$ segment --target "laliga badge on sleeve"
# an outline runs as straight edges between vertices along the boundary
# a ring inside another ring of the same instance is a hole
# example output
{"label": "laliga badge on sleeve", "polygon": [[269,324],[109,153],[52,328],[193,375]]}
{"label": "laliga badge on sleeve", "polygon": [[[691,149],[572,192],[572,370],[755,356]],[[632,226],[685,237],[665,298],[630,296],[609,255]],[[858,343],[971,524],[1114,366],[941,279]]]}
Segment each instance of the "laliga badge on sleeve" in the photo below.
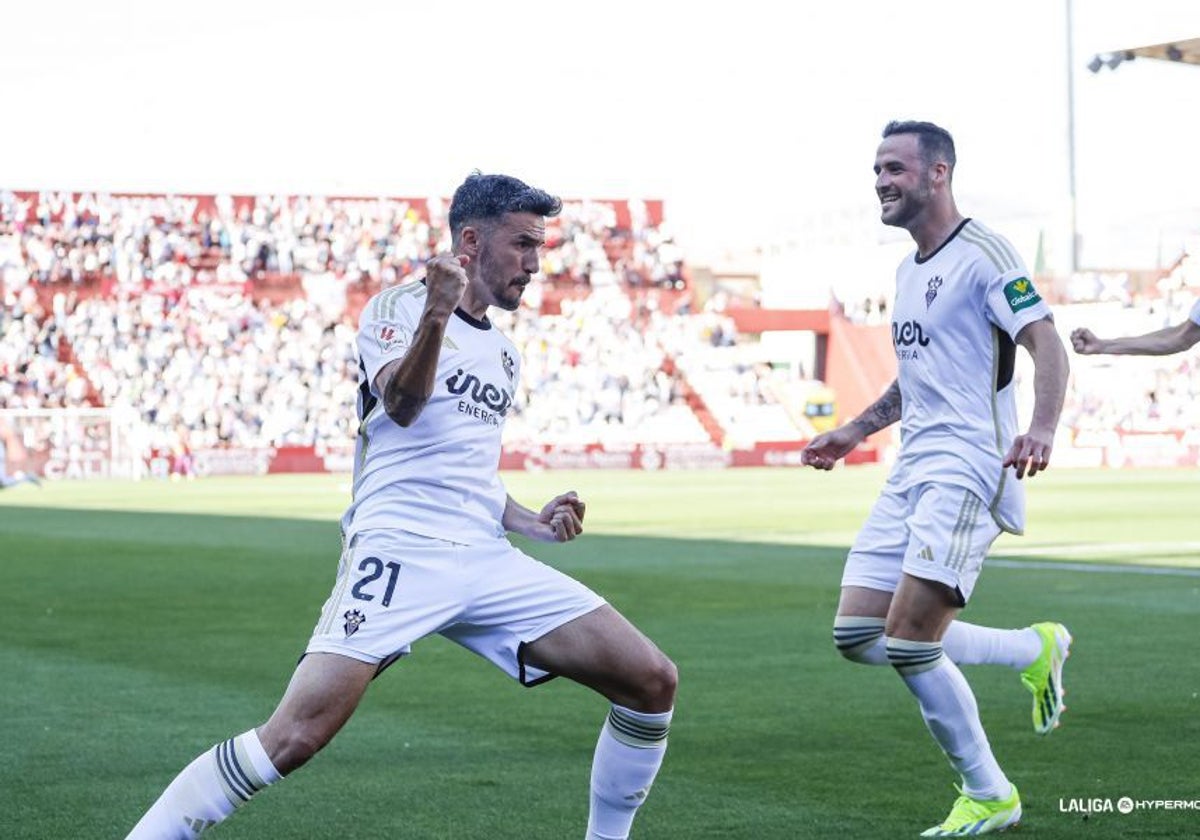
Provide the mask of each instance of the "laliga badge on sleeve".
{"label": "laliga badge on sleeve", "polygon": [[380,324],[376,330],[376,338],[382,352],[387,353],[393,350],[407,348],[411,343],[411,333],[405,326],[392,324]]}

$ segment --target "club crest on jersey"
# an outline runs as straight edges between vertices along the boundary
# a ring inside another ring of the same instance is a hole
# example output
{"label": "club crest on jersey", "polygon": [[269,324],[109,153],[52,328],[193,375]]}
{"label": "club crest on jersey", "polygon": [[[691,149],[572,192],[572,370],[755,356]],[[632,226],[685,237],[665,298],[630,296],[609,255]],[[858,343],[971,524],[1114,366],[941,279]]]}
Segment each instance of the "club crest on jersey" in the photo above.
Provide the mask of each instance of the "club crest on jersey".
{"label": "club crest on jersey", "polygon": [[505,349],[501,349],[501,362],[505,373],[510,382],[512,382],[514,378],[514,370],[515,362],[512,356]]}
{"label": "club crest on jersey", "polygon": [[925,295],[926,307],[929,308],[936,297],[939,289],[943,284],[943,280],[941,276],[936,276],[929,279],[927,291]]}
{"label": "club crest on jersey", "polygon": [[345,611],[344,617],[344,627],[345,637],[348,638],[353,635],[366,620],[366,617],[357,609]]}
{"label": "club crest on jersey", "polygon": [[411,333],[406,327],[392,324],[381,324],[376,331],[376,338],[382,352],[388,352],[396,348],[406,348],[411,342]]}
{"label": "club crest on jersey", "polygon": [[1019,277],[1006,284],[1003,290],[1006,300],[1012,312],[1014,313],[1038,303],[1042,300],[1030,280],[1024,277]]}

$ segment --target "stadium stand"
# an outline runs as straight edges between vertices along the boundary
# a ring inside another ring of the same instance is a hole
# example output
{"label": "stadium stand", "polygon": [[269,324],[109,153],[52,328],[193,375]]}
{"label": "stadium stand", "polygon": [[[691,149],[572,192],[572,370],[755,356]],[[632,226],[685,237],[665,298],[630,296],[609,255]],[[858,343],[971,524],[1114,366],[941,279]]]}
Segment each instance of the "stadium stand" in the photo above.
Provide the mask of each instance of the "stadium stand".
{"label": "stadium stand", "polygon": [[[0,192],[0,371],[0,410],[109,409],[140,419],[133,446],[170,462],[170,472],[191,473],[192,454],[225,450],[346,452],[352,440],[355,379],[354,325],[362,305],[374,291],[418,277],[422,262],[449,242],[442,199],[126,195]],[[677,362],[712,342],[709,318],[691,315],[686,264],[663,221],[661,202],[577,201],[549,223],[542,275],[519,312],[496,316],[524,353],[524,382],[505,436],[514,446],[590,446],[626,452],[641,446],[717,446],[727,443],[732,415],[717,423],[705,400],[714,390],[709,369],[689,371]],[[773,399],[762,389],[754,405]],[[787,424],[786,437],[797,438],[795,425]]]}
{"label": "stadium stand", "polygon": [[[448,243],[443,199],[120,195],[7,191],[0,201],[0,412],[112,412],[137,426],[128,444],[177,475],[206,470],[239,466],[239,452],[271,452],[270,459],[250,458],[255,468],[344,468],[354,432],[355,324],[360,308],[374,291],[418,277],[424,260]],[[522,351],[525,377],[505,435],[510,467],[561,463],[652,467],[670,464],[674,447],[679,464],[791,463],[801,444],[816,433],[812,419],[831,422],[871,401],[893,374],[885,298],[834,302],[829,312],[773,310],[733,305],[718,294],[696,312],[686,261],[663,222],[661,202],[571,201],[549,225],[541,280],[530,287],[521,311],[495,315]],[[1171,438],[1169,462],[1195,461],[1200,449],[1189,430],[1200,428],[1200,366],[1189,355],[1167,358],[1077,357],[1064,417],[1063,458],[1081,463],[1145,461],[1148,435]],[[1186,258],[1150,283],[1078,275],[1055,308],[1061,332],[1083,324],[1107,335],[1140,332],[1182,320],[1200,288],[1197,268]],[[778,330],[812,330],[818,337],[816,366],[780,365],[764,339]],[[766,445],[792,455],[761,456]],[[67,426],[47,435],[69,440]]]}

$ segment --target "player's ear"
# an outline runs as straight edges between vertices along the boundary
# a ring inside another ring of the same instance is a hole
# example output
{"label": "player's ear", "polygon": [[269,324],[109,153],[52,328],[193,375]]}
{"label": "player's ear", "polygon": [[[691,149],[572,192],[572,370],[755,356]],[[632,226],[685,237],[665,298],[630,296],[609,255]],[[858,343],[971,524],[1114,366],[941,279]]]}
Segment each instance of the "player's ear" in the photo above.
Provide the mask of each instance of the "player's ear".
{"label": "player's ear", "polygon": [[477,257],[480,243],[480,229],[474,226],[467,226],[462,229],[460,237],[460,245],[459,252],[468,256],[473,260]]}
{"label": "player's ear", "polygon": [[950,169],[947,163],[943,161],[937,161],[931,167],[932,171],[931,174],[934,181],[939,184],[944,186],[949,184],[950,176]]}

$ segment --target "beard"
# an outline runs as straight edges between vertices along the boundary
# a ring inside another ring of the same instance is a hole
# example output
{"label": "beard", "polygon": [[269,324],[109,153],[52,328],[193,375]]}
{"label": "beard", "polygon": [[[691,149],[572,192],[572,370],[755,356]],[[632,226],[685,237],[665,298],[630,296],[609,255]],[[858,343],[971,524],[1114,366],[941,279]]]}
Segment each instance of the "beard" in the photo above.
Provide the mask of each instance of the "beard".
{"label": "beard", "polygon": [[492,300],[492,305],[506,311],[514,311],[519,308],[524,287],[519,281],[528,282],[528,276],[522,275],[515,277],[508,275],[504,268],[496,265],[489,250],[484,248],[479,253],[479,275]]}
{"label": "beard", "polygon": [[515,287],[507,286],[494,293],[497,307],[506,311],[514,311],[518,309],[521,301],[522,289]]}
{"label": "beard", "polygon": [[920,185],[916,190],[902,193],[896,201],[881,207],[881,220],[885,225],[906,228],[918,217],[928,204],[931,196],[931,187],[926,181]]}

